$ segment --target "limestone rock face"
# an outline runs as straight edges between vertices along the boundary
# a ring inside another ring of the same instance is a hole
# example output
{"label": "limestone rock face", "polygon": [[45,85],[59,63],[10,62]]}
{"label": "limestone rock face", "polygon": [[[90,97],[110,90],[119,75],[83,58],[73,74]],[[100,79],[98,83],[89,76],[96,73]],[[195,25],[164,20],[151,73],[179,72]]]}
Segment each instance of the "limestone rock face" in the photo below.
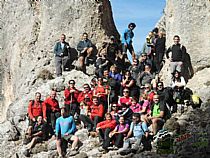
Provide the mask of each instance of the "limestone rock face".
{"label": "limestone rock face", "polygon": [[186,46],[187,50],[187,51],[190,55],[192,62],[193,65],[196,70],[200,68],[205,67],[210,64],[210,57],[209,53],[210,45],[210,1],[208,0],[184,0],[186,1],[178,0],[167,0],[164,16],[164,20],[167,37],[167,45],[169,46],[174,43],[173,42],[173,36],[178,34],[181,38],[181,43]]}
{"label": "limestone rock face", "polygon": [[[179,35],[181,39],[181,43],[187,48],[187,51],[191,59],[192,66],[195,72],[194,77],[191,82],[189,79],[189,83],[187,86],[197,92],[200,96],[206,100],[209,100],[206,94],[210,92],[209,91],[206,84],[209,80],[208,73],[208,69],[210,65],[210,56],[209,52],[210,48],[210,0],[183,0],[185,1],[177,0],[166,0],[166,6],[164,10],[164,14],[157,25],[167,30],[166,31],[167,44],[166,42],[167,48],[173,44],[173,35]],[[167,86],[169,82],[168,79],[171,73],[167,70],[169,62],[166,62],[165,66],[163,69],[163,77],[166,82]],[[190,74],[191,75],[194,73]]]}
{"label": "limestone rock face", "polygon": [[53,0],[46,1],[40,0],[16,0],[10,1],[0,0],[0,45],[1,61],[2,59],[4,73],[3,80],[4,107],[3,106],[4,111],[1,113],[5,113],[8,105],[13,101],[31,92],[29,88],[35,82],[40,71],[46,69],[53,73],[54,73],[53,47],[56,41],[59,40],[61,34],[64,33],[67,37],[66,41],[69,42],[71,47],[75,48],[83,32],[87,32],[94,45],[100,43],[105,39],[112,35],[118,36],[113,20],[110,2],[106,0],[102,0],[98,1],[94,0],[88,0],[84,1],[72,0],[61,1]]}

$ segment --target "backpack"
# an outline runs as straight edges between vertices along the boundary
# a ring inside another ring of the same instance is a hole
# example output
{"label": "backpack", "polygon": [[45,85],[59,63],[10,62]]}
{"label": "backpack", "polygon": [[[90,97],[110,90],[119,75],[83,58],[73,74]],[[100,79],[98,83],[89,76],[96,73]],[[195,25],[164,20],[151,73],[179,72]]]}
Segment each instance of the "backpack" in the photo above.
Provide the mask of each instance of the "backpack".
{"label": "backpack", "polygon": [[191,100],[192,108],[194,109],[201,106],[202,101],[198,95],[197,94],[193,94],[192,96],[191,94]]}

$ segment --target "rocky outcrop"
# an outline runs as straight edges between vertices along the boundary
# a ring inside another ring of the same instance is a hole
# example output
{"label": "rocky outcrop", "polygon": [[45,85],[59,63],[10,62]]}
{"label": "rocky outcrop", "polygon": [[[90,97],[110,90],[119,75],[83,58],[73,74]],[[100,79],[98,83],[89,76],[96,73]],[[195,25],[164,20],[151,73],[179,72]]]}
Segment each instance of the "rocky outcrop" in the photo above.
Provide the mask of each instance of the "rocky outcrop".
{"label": "rocky outcrop", "polygon": [[187,0],[183,1],[179,0],[167,0],[166,6],[164,10],[164,16],[160,25],[165,26],[167,41],[167,45],[170,46],[173,42],[173,36],[177,34],[181,37],[181,43],[187,47],[187,51],[190,55],[194,69],[197,71],[203,67],[209,66],[210,60],[209,50],[210,48],[210,0]]}
{"label": "rocky outcrop", "polygon": [[[185,69],[185,73],[187,80],[194,75],[193,79],[189,81],[188,87],[192,89],[202,97],[202,99],[208,100],[209,96],[205,94],[209,92],[209,87],[207,83],[210,81],[209,77],[207,75],[209,70],[210,64],[210,57],[209,53],[210,45],[210,0],[187,0],[183,1],[179,0],[167,0],[166,6],[164,10],[164,15],[159,21],[158,25],[166,30],[167,46],[168,47],[173,44],[173,36],[178,34],[181,38],[181,42],[187,49],[188,54],[189,54],[192,65],[194,72],[191,69],[191,74],[186,74],[190,67],[188,67],[189,63],[189,59]],[[163,78],[166,79],[166,86],[168,83],[168,79],[170,75],[169,71],[167,70],[169,62],[166,62],[165,66],[163,69]]]}
{"label": "rocky outcrop", "polygon": [[5,97],[3,109],[3,113],[6,114],[7,106],[16,99],[18,99],[30,93],[32,85],[36,82],[38,74],[45,69],[49,70],[54,75],[54,63],[52,50],[55,42],[59,39],[61,33],[65,33],[67,37],[67,40],[70,44],[72,48],[75,48],[77,43],[80,39],[82,33],[86,31],[94,44],[100,43],[109,36],[113,35],[118,36],[113,20],[110,2],[106,0],[94,1],[96,0],[76,1],[78,0],[63,1],[49,0],[51,1],[33,0],[18,0],[10,1],[0,0],[0,11],[1,15],[0,28],[0,44],[1,58],[3,65],[4,74],[3,79],[3,93]]}

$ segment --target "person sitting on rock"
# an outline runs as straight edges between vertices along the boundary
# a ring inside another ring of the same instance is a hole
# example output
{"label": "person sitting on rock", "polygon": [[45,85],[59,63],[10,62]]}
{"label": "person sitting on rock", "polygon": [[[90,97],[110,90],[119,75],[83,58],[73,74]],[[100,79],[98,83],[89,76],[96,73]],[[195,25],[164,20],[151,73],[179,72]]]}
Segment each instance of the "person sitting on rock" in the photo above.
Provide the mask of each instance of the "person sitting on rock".
{"label": "person sitting on rock", "polygon": [[125,119],[124,116],[120,116],[119,120],[119,124],[116,126],[114,130],[110,132],[109,137],[112,139],[110,140],[114,140],[114,149],[117,149],[123,147],[123,144],[124,136],[125,138],[129,130],[129,124],[127,123],[125,123]]}
{"label": "person sitting on rock", "polygon": [[139,113],[141,110],[141,106],[138,102],[138,99],[136,97],[132,97],[130,109],[134,112],[132,113]]}
{"label": "person sitting on rock", "polygon": [[70,68],[68,64],[68,62],[70,54],[70,49],[69,42],[68,44],[65,40],[66,38],[65,34],[62,34],[60,38],[60,41],[56,43],[54,48],[55,58],[56,74],[58,77],[62,75],[62,65],[63,67],[64,72],[65,70],[69,70]]}
{"label": "person sitting on rock", "polygon": [[38,116],[37,119],[37,120],[33,127],[32,128],[31,134],[29,135],[29,139],[31,140],[29,144],[28,144],[26,148],[27,148],[25,152],[24,153],[25,156],[29,156],[30,155],[30,151],[36,144],[41,142],[47,138],[46,129],[47,125],[46,127],[46,122],[44,122],[42,116]]}
{"label": "person sitting on rock", "polygon": [[117,103],[112,103],[111,106],[111,110],[110,114],[112,115],[112,119],[118,120],[117,119],[119,118],[117,118],[119,107]]}
{"label": "person sitting on rock", "polygon": [[121,105],[121,109],[117,111],[119,112],[118,113],[117,122],[119,122],[119,120],[120,116],[124,116],[125,120],[126,123],[130,124],[132,122],[132,118],[133,112],[130,107],[130,105],[122,103]]}
{"label": "person sitting on rock", "polygon": [[146,83],[142,90],[140,98],[140,102],[141,101],[144,99],[142,98],[144,94],[147,95],[148,98],[147,99],[152,105],[153,101],[153,98],[155,94],[155,92],[156,91],[152,90],[152,88],[151,84],[147,83]]}
{"label": "person sitting on rock", "polygon": [[55,126],[56,120],[59,116],[60,118],[60,112],[59,103],[57,99],[56,98],[56,90],[53,89],[51,92],[50,97],[48,97],[48,98],[44,100],[43,105],[44,108],[46,108],[46,113],[43,114],[44,118],[47,118],[47,122],[49,126],[51,135],[54,135]]}
{"label": "person sitting on rock", "polygon": [[183,76],[181,76],[181,72],[176,70],[173,72],[173,77],[171,83],[171,87],[174,89],[178,88],[181,89],[182,88],[183,89],[186,85],[186,84],[185,80]]}
{"label": "person sitting on rock", "polygon": [[116,65],[112,65],[110,68],[109,77],[115,79],[120,85],[120,83],[122,80],[122,76],[118,71],[118,69]]}
{"label": "person sitting on rock", "polygon": [[[29,124],[28,131],[27,129],[27,134],[30,136],[32,132],[32,129],[34,125],[35,124],[38,117],[38,116],[42,116],[43,118],[43,114],[46,113],[46,108],[43,107],[43,102],[41,100],[41,93],[37,92],[35,94],[35,100],[31,100],[29,103],[28,108]],[[44,118],[44,121],[47,122],[47,120],[48,119]]]}
{"label": "person sitting on rock", "polygon": [[79,108],[78,104],[77,99],[79,95],[79,91],[76,89],[75,85],[75,81],[73,80],[69,80],[68,85],[69,86],[65,89],[64,94],[65,98],[65,102],[64,103],[68,114],[70,115],[71,114],[74,118],[75,113],[79,114]]}
{"label": "person sitting on rock", "polygon": [[152,60],[148,58],[147,54],[146,53],[142,53],[140,57],[139,58],[139,62],[138,66],[139,66],[140,73],[144,71],[145,71],[145,65],[150,65],[152,69],[152,72],[154,72],[154,67],[153,69],[154,66],[152,65],[154,65]]}
{"label": "person sitting on rock", "polygon": [[83,40],[80,41],[77,46],[77,50],[79,51],[79,55],[80,69],[85,72],[86,70],[86,68],[85,68],[88,63],[89,65],[88,60],[89,62],[89,57],[92,55],[93,51],[93,45],[91,41],[91,40],[88,39],[88,35],[85,31],[82,36]]}
{"label": "person sitting on rock", "polygon": [[173,75],[171,83],[170,87],[171,86],[173,90],[173,96],[174,100],[178,103],[183,103],[184,99],[184,90],[186,89],[184,89],[186,85],[185,79],[184,78],[179,71],[175,70],[175,72],[171,75]]}
{"label": "person sitting on rock", "polygon": [[123,103],[129,105],[130,107],[131,103],[132,97],[130,97],[129,92],[130,94],[130,90],[127,88],[126,87],[123,91],[123,96],[121,97],[119,97],[118,104],[120,107]]}
{"label": "person sitting on rock", "polygon": [[137,81],[140,87],[140,88],[144,88],[144,87],[146,83],[151,84],[152,80],[155,78],[155,74],[153,72],[152,74],[151,67],[150,65],[145,65],[145,70],[142,72],[141,73],[139,76],[138,80]]}
{"label": "person sitting on rock", "polygon": [[139,62],[136,58],[134,61],[133,59],[132,65],[127,69],[131,72],[131,76],[136,80],[138,79],[138,76],[140,72],[139,63]]}
{"label": "person sitting on rock", "polygon": [[[77,149],[78,147],[79,138],[76,136],[74,134],[76,130],[76,126],[74,120],[72,116],[68,116],[67,111],[64,105],[61,109],[61,117],[59,117],[56,121],[56,141],[57,151],[60,157],[62,157],[65,155],[67,147],[68,147],[68,142],[73,141],[72,145],[71,146],[70,155],[74,155],[78,153]],[[64,149],[62,148],[63,146],[64,148]]]}
{"label": "person sitting on rock", "polygon": [[97,125],[96,131],[99,136],[100,143],[101,142],[103,142],[101,149],[100,147],[99,150],[100,151],[108,152],[108,148],[110,145],[110,139],[109,134],[116,126],[116,120],[113,120],[112,117],[110,113],[106,113],[105,116],[106,120],[99,123]]}
{"label": "person sitting on rock", "polygon": [[157,88],[156,92],[160,97],[160,101],[165,101],[167,105],[168,104],[170,107],[171,108],[172,106],[172,112],[176,112],[177,108],[176,102],[175,101],[173,97],[173,89],[169,87],[166,87],[165,89],[163,82],[158,82],[157,84]]}
{"label": "person sitting on rock", "polygon": [[96,128],[97,124],[103,120],[104,112],[104,108],[102,104],[99,104],[98,98],[95,96],[93,96],[93,103],[90,107],[90,113],[89,111],[88,115],[80,115],[80,118],[81,120],[87,128],[89,132],[92,131],[96,132]]}
{"label": "person sitting on rock", "polygon": [[161,129],[165,122],[167,118],[168,110],[166,105],[164,101],[160,101],[160,99],[159,95],[154,95],[153,99],[154,103],[151,106],[151,116],[148,117],[148,119],[152,121],[152,131],[155,136],[157,132]]}
{"label": "person sitting on rock", "polygon": [[123,77],[121,84],[120,91],[122,97],[122,93],[125,88],[129,89],[130,93],[130,95],[131,97],[136,96],[136,98],[139,94],[139,90],[136,84],[136,81],[135,80],[131,75],[130,71],[126,71]]}
{"label": "person sitting on rock", "polygon": [[[97,57],[95,65],[95,72],[98,77],[102,77],[103,76],[103,72],[105,69],[109,69],[109,64],[110,66],[109,61],[107,57],[107,53],[106,48],[107,42],[106,44],[105,42],[106,45],[105,46],[103,46],[102,49],[100,49],[98,54]],[[105,47],[104,49],[103,47]]]}
{"label": "person sitting on rock", "polygon": [[[124,142],[122,150],[120,152],[121,155],[129,154],[131,152],[135,152],[139,149],[143,139],[143,137],[145,137],[147,138],[149,133],[148,132],[148,128],[146,122],[142,122],[140,118],[140,114],[138,113],[134,113],[132,117],[132,122],[130,126],[130,129],[127,135],[124,139]],[[132,148],[131,146],[132,144]]]}
{"label": "person sitting on rock", "polygon": [[87,97],[87,95],[89,99],[92,100],[93,94],[93,93],[89,85],[89,83],[88,85],[87,83],[83,85],[84,90],[81,92],[80,93],[77,99],[78,103],[82,103]]}

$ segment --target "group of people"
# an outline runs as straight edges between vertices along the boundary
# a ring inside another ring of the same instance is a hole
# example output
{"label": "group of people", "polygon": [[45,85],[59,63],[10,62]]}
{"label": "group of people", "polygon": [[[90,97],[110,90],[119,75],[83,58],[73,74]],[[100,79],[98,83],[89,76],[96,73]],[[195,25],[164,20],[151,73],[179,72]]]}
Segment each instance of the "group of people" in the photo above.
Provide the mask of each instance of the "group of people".
{"label": "group of people", "polygon": [[[96,69],[96,75],[90,82],[83,85],[84,90],[80,91],[75,87],[75,80],[70,80],[64,92],[65,100],[61,107],[56,97],[56,89],[52,90],[50,96],[41,102],[41,94],[37,92],[34,99],[29,102],[28,110],[29,120],[29,127],[26,135],[31,142],[27,145],[28,152],[38,141],[49,139],[51,136],[56,138],[57,151],[60,157],[66,154],[66,150],[68,142],[72,142],[70,152],[74,154],[78,153],[78,148],[79,138],[73,134],[77,131],[76,124],[80,124],[89,131],[90,136],[98,136],[101,143],[100,151],[105,153],[111,150],[119,149],[120,154],[127,154],[128,149],[132,152],[137,152],[142,146],[142,150],[151,150],[148,146],[152,140],[150,136],[154,136],[163,126],[172,113],[177,111],[177,105],[178,101],[175,94],[183,90],[186,84],[185,80],[181,75],[181,67],[184,61],[183,55],[186,51],[185,47],[179,43],[180,39],[176,34],[174,37],[174,44],[166,50],[164,32],[156,29],[149,33],[145,43],[144,50],[138,59],[132,45],[132,39],[134,35],[133,30],[136,26],[134,23],[130,23],[122,36],[122,41],[121,46],[118,45],[114,36],[110,38],[111,43],[104,43],[103,48],[98,51],[97,57],[95,65]],[[65,40],[65,36],[63,33],[59,42],[55,46],[55,52],[56,72],[57,76],[62,75],[62,64],[64,64],[63,70],[69,70],[65,65],[65,59],[67,59],[70,52],[70,46]],[[82,70],[88,63],[93,51],[93,45],[88,38],[88,33],[83,33],[83,40],[78,43],[79,59]],[[172,78],[170,87],[165,87],[158,74],[161,70],[163,58],[166,52],[166,58],[170,60]],[[127,54],[128,49],[132,56],[132,64],[129,65]]]}

